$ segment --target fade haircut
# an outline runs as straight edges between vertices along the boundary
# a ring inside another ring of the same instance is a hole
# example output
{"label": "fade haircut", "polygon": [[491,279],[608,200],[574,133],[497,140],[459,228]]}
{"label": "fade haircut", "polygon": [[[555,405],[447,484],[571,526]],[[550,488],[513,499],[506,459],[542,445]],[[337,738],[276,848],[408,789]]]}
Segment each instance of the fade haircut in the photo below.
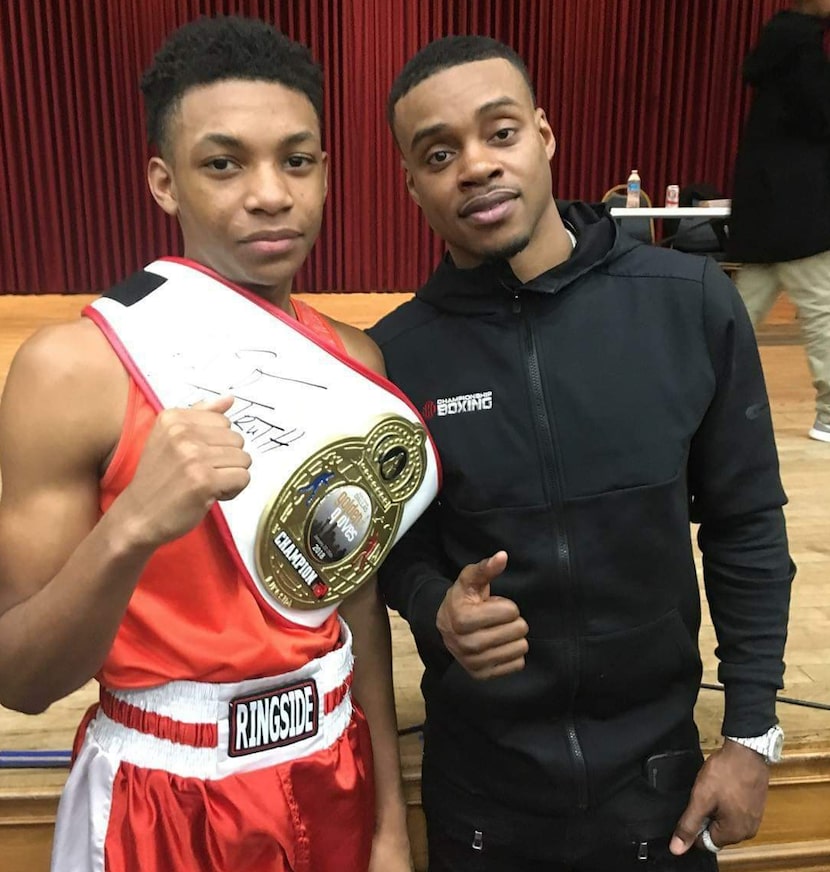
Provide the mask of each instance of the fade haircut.
{"label": "fade haircut", "polygon": [[395,107],[400,100],[420,83],[439,72],[456,66],[474,62],[498,58],[506,60],[521,73],[535,103],[535,94],[528,70],[522,58],[509,46],[489,37],[477,35],[457,35],[440,38],[429,43],[408,61],[393,83],[387,102],[387,120],[394,134]]}
{"label": "fade haircut", "polygon": [[290,39],[271,25],[263,21],[236,16],[201,17],[180,27],[170,34],[141,78],[140,86],[144,97],[148,140],[164,154],[170,154],[170,122],[186,92],[192,88],[232,79],[275,82],[306,96],[314,108],[322,129],[323,109],[323,72],[306,47]]}

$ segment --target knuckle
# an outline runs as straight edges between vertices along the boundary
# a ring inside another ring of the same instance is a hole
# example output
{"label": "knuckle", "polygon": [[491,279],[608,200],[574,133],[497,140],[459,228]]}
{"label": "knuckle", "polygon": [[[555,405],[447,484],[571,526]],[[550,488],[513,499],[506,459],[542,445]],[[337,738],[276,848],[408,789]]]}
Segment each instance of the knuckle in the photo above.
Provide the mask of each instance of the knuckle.
{"label": "knuckle", "polygon": [[473,638],[463,638],[459,640],[459,647],[466,657],[474,657],[482,652],[482,645]]}
{"label": "knuckle", "polygon": [[187,429],[185,425],[175,414],[175,410],[168,410],[162,412],[159,418],[159,424],[167,434],[168,438],[174,441],[180,440],[186,433]]}
{"label": "knuckle", "polygon": [[190,439],[183,435],[175,440],[175,446],[179,457],[193,465],[198,466],[198,460],[200,453],[200,447]]}
{"label": "knuckle", "polygon": [[470,618],[461,611],[456,609],[452,609],[449,616],[451,629],[456,634],[462,636],[467,634],[470,630]]}
{"label": "knuckle", "polygon": [[503,617],[505,623],[514,623],[521,619],[518,607],[515,603],[509,600],[504,600],[501,605]]}
{"label": "knuckle", "polygon": [[192,461],[187,463],[184,469],[184,476],[191,489],[198,492],[211,490],[211,478],[207,469],[200,463]]}
{"label": "knuckle", "polygon": [[683,819],[681,819],[676,826],[676,833],[685,841],[691,840],[698,835],[697,830],[689,826],[689,824]]}
{"label": "knuckle", "polygon": [[469,564],[463,568],[457,577],[455,584],[459,586],[467,584],[475,578],[477,566],[474,564]]}

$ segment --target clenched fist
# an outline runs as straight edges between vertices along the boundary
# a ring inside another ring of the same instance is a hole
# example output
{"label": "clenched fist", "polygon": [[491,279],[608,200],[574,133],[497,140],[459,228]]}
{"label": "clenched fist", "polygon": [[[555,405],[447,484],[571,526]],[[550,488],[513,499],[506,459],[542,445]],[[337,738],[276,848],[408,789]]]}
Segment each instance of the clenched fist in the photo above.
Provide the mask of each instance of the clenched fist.
{"label": "clenched fist", "polygon": [[123,515],[137,541],[155,547],[178,538],[193,529],[205,516],[216,500],[230,500],[249,484],[251,456],[243,450],[244,440],[241,434],[231,429],[231,424],[225,413],[233,406],[234,397],[223,397],[207,402],[201,402],[188,409],[167,409],[160,413],[147,440],[132,481],[111,507]]}

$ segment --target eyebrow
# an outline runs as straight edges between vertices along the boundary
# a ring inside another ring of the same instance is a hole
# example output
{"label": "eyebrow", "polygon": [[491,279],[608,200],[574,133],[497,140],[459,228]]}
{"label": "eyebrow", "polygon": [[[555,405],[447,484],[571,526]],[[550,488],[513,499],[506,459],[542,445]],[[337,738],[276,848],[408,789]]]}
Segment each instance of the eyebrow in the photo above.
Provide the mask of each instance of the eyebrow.
{"label": "eyebrow", "polygon": [[[216,132],[218,133],[208,133],[202,137],[196,145],[211,144],[230,149],[241,149],[245,147],[244,142],[235,136]],[[280,147],[293,147],[304,143],[315,138],[315,134],[310,130],[302,130],[289,135],[280,140]]]}
{"label": "eyebrow", "polygon": [[[491,100],[481,105],[475,112],[475,117],[480,118],[496,109],[507,107],[516,107],[520,105],[518,101],[510,97],[505,96]],[[410,149],[413,150],[422,141],[427,138],[446,131],[449,127],[448,123],[440,122],[433,125],[421,129],[416,132],[413,137],[410,144]]]}

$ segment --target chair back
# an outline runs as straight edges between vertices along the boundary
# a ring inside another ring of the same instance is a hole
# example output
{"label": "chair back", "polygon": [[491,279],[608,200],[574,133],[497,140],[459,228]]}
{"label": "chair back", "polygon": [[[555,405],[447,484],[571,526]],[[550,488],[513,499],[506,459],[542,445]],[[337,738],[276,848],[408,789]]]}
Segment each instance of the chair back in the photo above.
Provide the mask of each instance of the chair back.
{"label": "chair back", "polygon": [[[678,219],[665,219],[664,224],[664,231],[669,238],[666,242],[673,248],[683,252],[707,255],[717,260],[724,260],[727,235],[726,219],[720,218],[685,217]],[[683,187],[679,195],[679,206],[698,206],[702,200],[720,199],[724,196],[713,186],[707,183],[697,183]]]}
{"label": "chair back", "polygon": [[[637,239],[648,244],[654,244],[655,240],[654,222],[652,218],[631,216],[632,217],[618,218],[614,219],[623,231]],[[602,201],[608,209],[626,206],[627,194],[627,184],[618,184],[609,189],[603,196]],[[640,204],[644,207],[652,207],[652,202],[648,194],[641,189],[640,194]]]}

